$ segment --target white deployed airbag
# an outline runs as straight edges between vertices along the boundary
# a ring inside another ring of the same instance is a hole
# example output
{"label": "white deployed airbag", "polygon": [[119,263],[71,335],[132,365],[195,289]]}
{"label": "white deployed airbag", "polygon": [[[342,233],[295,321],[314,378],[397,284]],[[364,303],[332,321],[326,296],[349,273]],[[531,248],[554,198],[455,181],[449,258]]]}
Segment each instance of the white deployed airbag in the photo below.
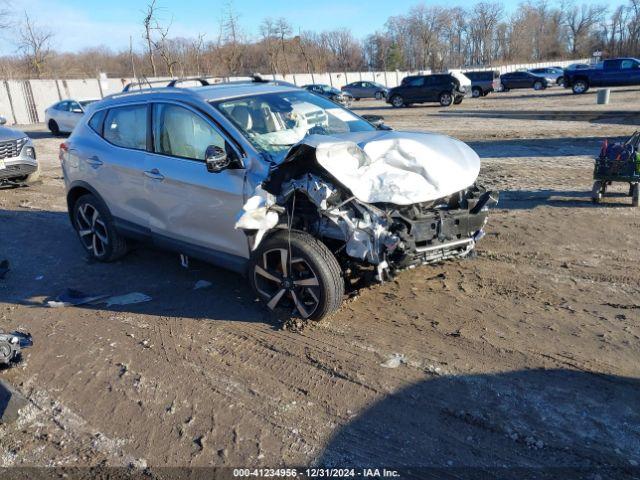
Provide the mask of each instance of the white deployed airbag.
{"label": "white deployed airbag", "polygon": [[472,185],[479,174],[480,160],[477,154],[468,146],[462,142],[440,134],[381,131],[374,132],[350,133],[344,140],[338,136],[328,136],[314,135],[308,136],[300,142],[316,148],[316,161],[354,194],[358,200],[368,203],[384,202],[402,205],[431,201],[451,195]]}

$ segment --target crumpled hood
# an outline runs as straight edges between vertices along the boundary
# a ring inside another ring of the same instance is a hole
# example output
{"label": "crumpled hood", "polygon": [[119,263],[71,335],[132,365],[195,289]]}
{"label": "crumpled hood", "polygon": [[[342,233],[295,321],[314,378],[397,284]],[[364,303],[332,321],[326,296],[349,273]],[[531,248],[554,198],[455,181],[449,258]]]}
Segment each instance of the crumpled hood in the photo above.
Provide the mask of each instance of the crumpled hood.
{"label": "crumpled hood", "polygon": [[14,129],[3,126],[0,126],[0,142],[4,141],[15,140],[21,138],[28,136],[24,132]]}
{"label": "crumpled hood", "polygon": [[330,136],[322,135],[308,135],[300,143],[314,148],[318,164],[352,192],[358,200],[368,203],[380,202],[406,205],[436,200],[447,196],[471,186],[479,174],[480,160],[477,154],[464,143],[442,134],[387,131],[375,131],[342,134]]}

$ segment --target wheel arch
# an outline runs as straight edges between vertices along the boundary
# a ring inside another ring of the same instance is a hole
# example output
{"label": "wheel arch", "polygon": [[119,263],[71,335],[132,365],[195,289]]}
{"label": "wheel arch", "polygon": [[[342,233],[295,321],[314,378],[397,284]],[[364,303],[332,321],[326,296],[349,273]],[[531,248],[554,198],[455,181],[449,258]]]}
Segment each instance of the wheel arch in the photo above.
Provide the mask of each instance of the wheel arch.
{"label": "wheel arch", "polygon": [[66,196],[69,218],[73,225],[73,209],[75,204],[79,198],[86,194],[93,194],[105,207],[109,212],[109,210],[100,194],[90,185],[83,181],[76,181],[71,184]]}

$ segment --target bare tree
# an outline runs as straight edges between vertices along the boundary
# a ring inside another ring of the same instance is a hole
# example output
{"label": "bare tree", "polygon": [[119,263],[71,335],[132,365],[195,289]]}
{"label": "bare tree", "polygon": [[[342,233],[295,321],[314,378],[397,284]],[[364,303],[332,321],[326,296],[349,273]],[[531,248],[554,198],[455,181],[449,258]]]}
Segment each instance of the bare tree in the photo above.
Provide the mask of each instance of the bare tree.
{"label": "bare tree", "polygon": [[157,23],[157,12],[158,8],[156,5],[156,0],[151,0],[147,7],[143,21],[144,31],[144,38],[146,43],[148,60],[154,77],[157,76],[157,71],[154,54],[153,45],[153,37],[154,27]]}
{"label": "bare tree", "polygon": [[291,73],[291,71],[288,59],[287,50],[286,52],[287,37],[290,37],[293,30],[291,26],[286,19],[281,17],[276,21],[275,26],[275,30],[277,34],[279,40],[282,57],[284,60],[285,68],[284,73],[286,74]]}
{"label": "bare tree", "polygon": [[562,20],[568,31],[570,44],[571,53],[575,55],[579,52],[584,54],[588,53],[589,45],[585,44],[592,33],[592,29],[602,21],[607,9],[605,5],[588,5],[583,3],[579,6],[574,5],[573,0],[569,0],[562,3]]}
{"label": "bare tree", "polygon": [[225,6],[221,22],[219,44],[223,62],[227,72],[233,75],[240,73],[243,65],[243,54],[245,50],[245,46],[242,37],[242,33],[239,24],[239,17],[235,10],[232,2],[228,2]]}
{"label": "bare tree", "polygon": [[260,26],[260,31],[263,43],[266,50],[266,53],[268,60],[269,69],[272,74],[276,74],[278,69],[278,63],[279,49],[277,43],[274,38],[276,34],[276,28],[274,20],[270,18],[265,18]]}
{"label": "bare tree", "polygon": [[45,65],[52,53],[50,44],[54,34],[49,30],[34,23],[25,11],[23,20],[18,33],[18,49],[21,53],[28,66],[30,73],[35,74],[37,78],[41,77],[44,71]]}
{"label": "bare tree", "polygon": [[153,47],[158,53],[163,61],[166,69],[166,73],[172,78],[174,75],[174,68],[178,62],[173,51],[174,43],[169,37],[169,31],[171,26],[171,22],[167,27],[162,27],[157,20],[153,30],[157,33],[155,41],[151,36],[151,42]]}

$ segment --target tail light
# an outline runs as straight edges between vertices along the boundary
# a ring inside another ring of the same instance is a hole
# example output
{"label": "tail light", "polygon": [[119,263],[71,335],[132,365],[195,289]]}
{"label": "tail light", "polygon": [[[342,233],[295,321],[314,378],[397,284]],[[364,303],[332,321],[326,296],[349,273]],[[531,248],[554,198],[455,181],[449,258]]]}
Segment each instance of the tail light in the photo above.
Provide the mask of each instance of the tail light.
{"label": "tail light", "polygon": [[66,142],[64,142],[60,144],[59,151],[59,159],[61,163],[64,161],[65,157],[65,155],[68,151],[68,146]]}
{"label": "tail light", "polygon": [[607,153],[608,145],[608,140],[606,139],[604,140],[603,140],[601,149],[600,153],[600,157],[603,158],[605,158]]}

